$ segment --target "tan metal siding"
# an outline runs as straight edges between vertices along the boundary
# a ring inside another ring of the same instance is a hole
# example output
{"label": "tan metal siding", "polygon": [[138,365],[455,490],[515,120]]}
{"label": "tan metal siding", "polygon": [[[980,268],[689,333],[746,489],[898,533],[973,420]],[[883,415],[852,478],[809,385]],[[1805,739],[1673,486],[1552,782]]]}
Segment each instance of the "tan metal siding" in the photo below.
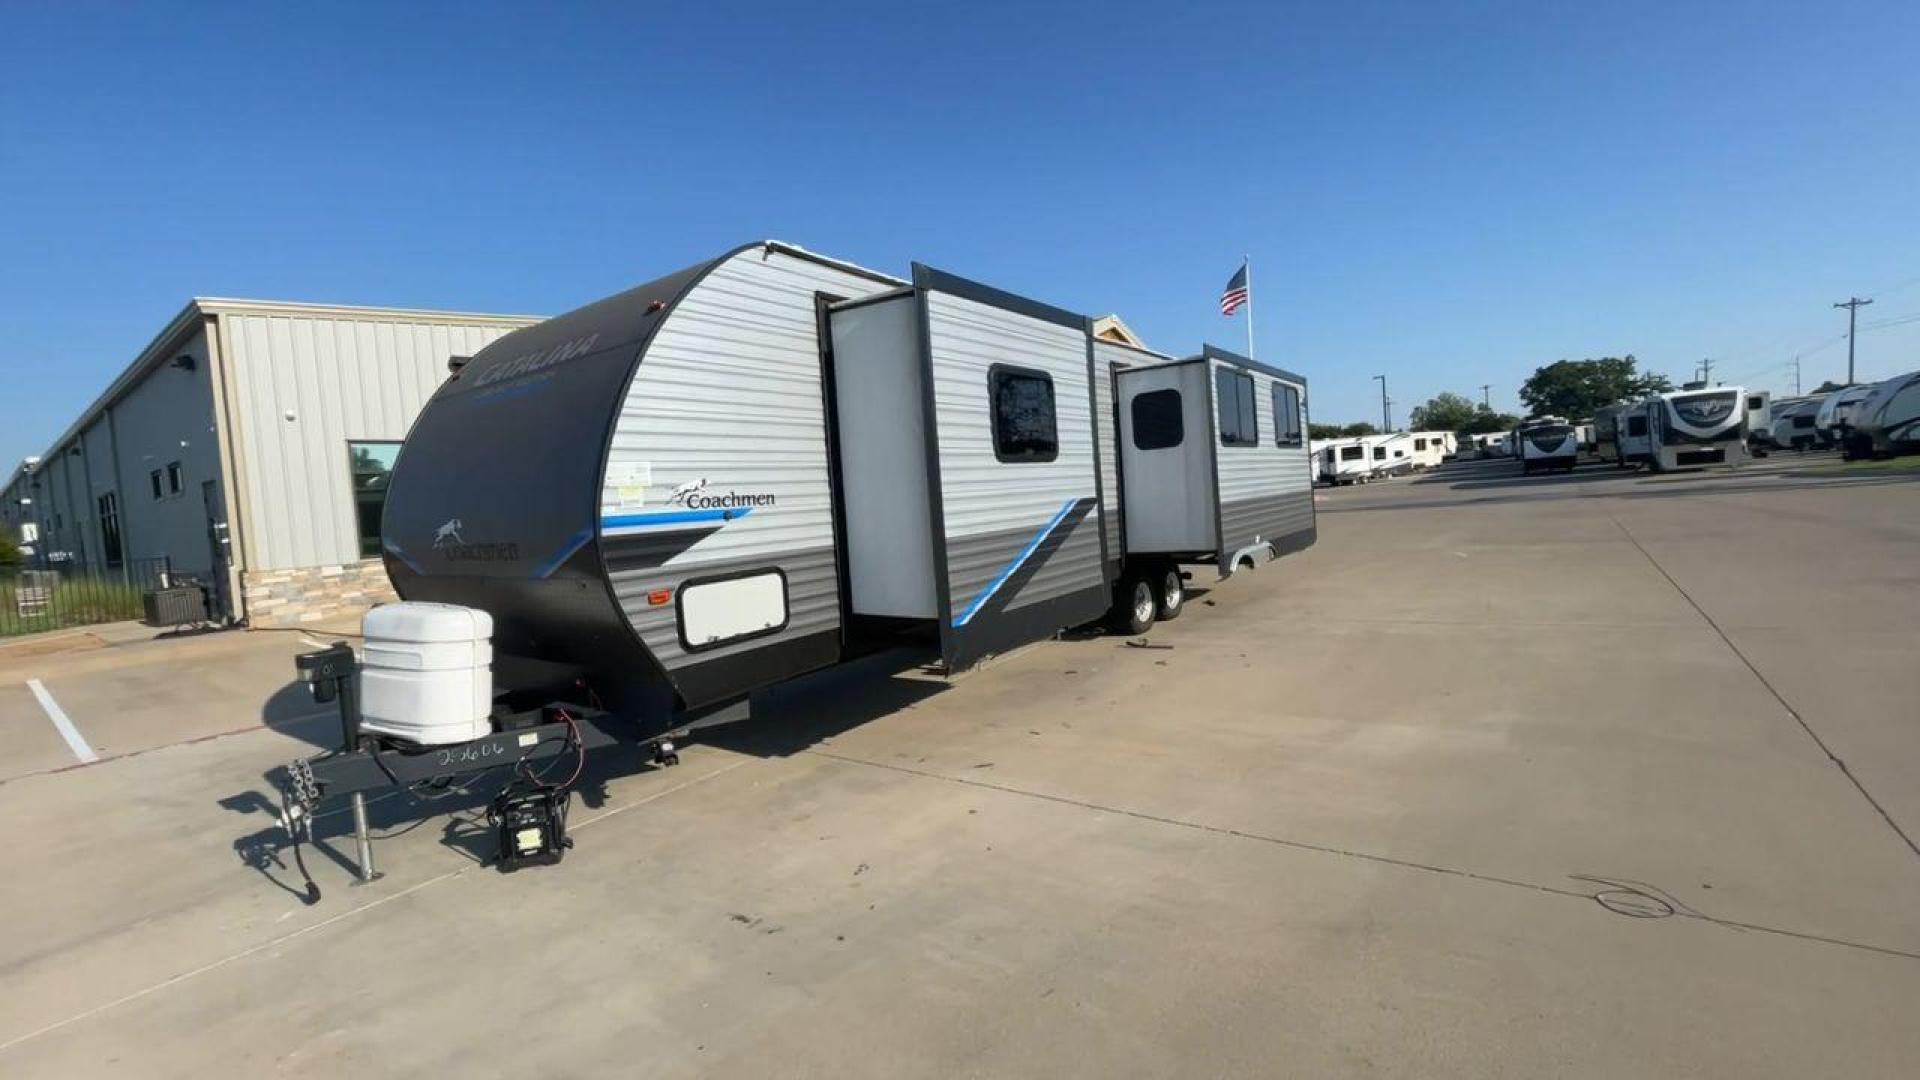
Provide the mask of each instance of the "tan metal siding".
{"label": "tan metal siding", "polygon": [[531,320],[477,324],[293,313],[237,312],[220,315],[238,407],[233,430],[244,482],[241,486],[251,570],[263,570],[347,563],[360,559],[346,446],[349,440],[399,441],[445,376],[449,355],[472,355],[487,344]]}

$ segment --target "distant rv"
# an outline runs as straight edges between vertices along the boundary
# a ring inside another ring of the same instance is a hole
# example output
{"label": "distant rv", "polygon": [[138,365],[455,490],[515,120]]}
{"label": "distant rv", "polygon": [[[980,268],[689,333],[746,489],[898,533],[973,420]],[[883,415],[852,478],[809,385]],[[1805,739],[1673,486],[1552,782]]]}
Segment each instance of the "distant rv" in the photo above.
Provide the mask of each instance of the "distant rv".
{"label": "distant rv", "polygon": [[1744,389],[1737,386],[1668,392],[1648,398],[1643,404],[1650,442],[1649,461],[1655,471],[1719,464],[1736,465],[1748,459],[1746,439],[1748,427]]}
{"label": "distant rv", "polygon": [[1643,402],[1611,406],[1597,411],[1592,422],[1594,430],[1594,453],[1603,461],[1610,461],[1619,468],[1626,468],[1649,460],[1651,444],[1648,434],[1648,419]]}
{"label": "distant rv", "polygon": [[1571,471],[1577,466],[1579,447],[1579,434],[1576,427],[1557,418],[1550,417],[1523,425],[1513,432],[1513,444],[1521,461],[1524,475],[1538,471]]}

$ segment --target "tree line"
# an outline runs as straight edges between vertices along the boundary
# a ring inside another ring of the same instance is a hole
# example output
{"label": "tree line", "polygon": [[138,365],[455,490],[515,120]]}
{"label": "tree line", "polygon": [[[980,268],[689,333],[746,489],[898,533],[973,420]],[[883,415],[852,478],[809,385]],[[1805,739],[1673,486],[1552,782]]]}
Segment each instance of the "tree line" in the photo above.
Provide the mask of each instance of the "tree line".
{"label": "tree line", "polygon": [[[1675,388],[1663,374],[1639,372],[1633,354],[1623,356],[1559,361],[1537,368],[1521,387],[1518,395],[1528,410],[1528,418],[1556,416],[1582,421],[1604,407],[1631,402]],[[1517,415],[1496,411],[1461,394],[1445,392],[1412,409],[1406,429],[1477,434],[1511,430],[1522,421]],[[1325,439],[1379,434],[1379,429],[1367,421],[1344,425],[1311,423],[1311,438]]]}

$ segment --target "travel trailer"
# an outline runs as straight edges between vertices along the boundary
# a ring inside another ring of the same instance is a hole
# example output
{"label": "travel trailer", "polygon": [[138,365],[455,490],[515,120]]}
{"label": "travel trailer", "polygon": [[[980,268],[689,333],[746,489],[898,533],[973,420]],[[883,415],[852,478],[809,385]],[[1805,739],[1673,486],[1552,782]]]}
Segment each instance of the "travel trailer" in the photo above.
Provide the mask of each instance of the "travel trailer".
{"label": "travel trailer", "polygon": [[1834,391],[1827,396],[1816,415],[1815,430],[1828,446],[1844,445],[1855,407],[1866,400],[1873,392],[1875,384],[1858,384]]}
{"label": "travel trailer", "polygon": [[[774,242],[754,243],[506,336],[465,359],[426,404],[392,467],[381,533],[385,566],[403,603],[374,609],[361,658],[344,646],[301,656],[297,667],[318,700],[339,702],[344,747],[290,764],[280,777],[289,832],[306,838],[321,799],[352,797],[362,874],[371,875],[364,793],[450,779],[625,741],[671,764],[676,743],[697,727],[746,718],[751,692],[904,639],[928,642],[946,673],[1103,616],[1132,634],[1181,611],[1187,565],[1202,563],[1222,576],[1312,544],[1316,529],[1306,450],[1305,379],[1215,348],[1184,360],[1100,347],[1086,317],[916,264],[904,280]],[[536,860],[520,843],[559,858],[566,785],[516,781],[495,802],[503,859]]]}
{"label": "travel trailer", "polygon": [[1656,471],[1715,464],[1738,464],[1747,459],[1746,436],[1745,390],[1739,387],[1718,387],[1670,392],[1652,396],[1642,404],[1650,442],[1649,462]]}
{"label": "travel trailer", "polygon": [[1920,452],[1920,372],[1913,372],[1878,383],[1874,394],[1855,407],[1852,418],[1853,424],[1845,449],[1848,458],[1887,457]]}
{"label": "travel trailer", "polygon": [[1414,465],[1410,456],[1411,436],[1404,433],[1367,436],[1371,463],[1376,478],[1384,478],[1412,472]]}
{"label": "travel trailer", "polygon": [[1746,407],[1748,431],[1747,440],[1749,452],[1755,456],[1764,456],[1771,445],[1772,422],[1771,418],[1772,398],[1770,391],[1749,390],[1746,395]]}
{"label": "travel trailer", "polygon": [[1594,453],[1602,461],[1609,461],[1621,468],[1647,461],[1650,451],[1650,442],[1648,438],[1648,424],[1643,402],[1611,406],[1600,410],[1594,416]]}
{"label": "travel trailer", "polygon": [[1320,477],[1324,482],[1338,486],[1369,482],[1373,471],[1370,451],[1366,439],[1357,437],[1328,440],[1318,445],[1317,458]]}
{"label": "travel trailer", "polygon": [[1825,397],[1811,397],[1772,404],[1770,411],[1771,423],[1770,444],[1777,448],[1801,451],[1824,447],[1828,444],[1817,428],[1817,416]]}
{"label": "travel trailer", "polygon": [[1517,449],[1523,468],[1523,474],[1531,474],[1536,471],[1571,471],[1576,467],[1578,460],[1579,436],[1576,428],[1558,418],[1548,417],[1522,425],[1513,432],[1513,444]]}
{"label": "travel trailer", "polygon": [[1452,433],[1429,431],[1410,432],[1411,444],[1410,455],[1415,470],[1422,470],[1437,467],[1451,455],[1450,445],[1453,438]]}
{"label": "travel trailer", "polygon": [[1511,432],[1498,432],[1474,435],[1478,457],[1500,457],[1509,456],[1511,452]]}

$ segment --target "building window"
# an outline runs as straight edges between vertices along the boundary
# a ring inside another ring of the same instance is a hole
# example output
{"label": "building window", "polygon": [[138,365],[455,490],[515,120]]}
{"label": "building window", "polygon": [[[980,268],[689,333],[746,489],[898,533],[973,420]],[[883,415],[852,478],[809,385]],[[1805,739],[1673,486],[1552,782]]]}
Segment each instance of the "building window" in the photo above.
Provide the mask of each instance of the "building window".
{"label": "building window", "polygon": [[995,365],[989,371],[992,436],[997,460],[1009,463],[1047,462],[1057,459],[1058,446],[1054,389],[1051,377],[1036,370]]}
{"label": "building window", "polygon": [[115,493],[109,492],[98,497],[99,522],[104,560],[109,567],[118,567],[123,561],[122,539],[117,511],[117,497]]}
{"label": "building window", "polygon": [[182,464],[178,461],[167,464],[166,471],[167,489],[169,495],[180,495],[184,489],[184,476]]}
{"label": "building window", "polygon": [[351,481],[361,557],[376,557],[382,552],[381,528],[383,511],[392,469],[400,449],[400,443],[391,441],[350,441],[348,445]]}
{"label": "building window", "polygon": [[150,472],[150,479],[152,498],[157,501],[165,497],[164,477],[162,470],[156,469]]}
{"label": "building window", "polygon": [[1138,394],[1131,401],[1133,442],[1137,449],[1145,451],[1176,447],[1184,440],[1183,406],[1180,393],[1177,389],[1167,388]]}
{"label": "building window", "polygon": [[1228,446],[1252,446],[1258,443],[1257,413],[1254,401],[1254,382],[1250,375],[1224,367],[1216,369],[1215,376],[1217,415],[1221,444]]}
{"label": "building window", "polygon": [[1299,391],[1295,388],[1275,381],[1272,385],[1272,401],[1275,415],[1276,431],[1276,445],[1284,447],[1291,446],[1296,447],[1302,445],[1300,418],[1301,413]]}

